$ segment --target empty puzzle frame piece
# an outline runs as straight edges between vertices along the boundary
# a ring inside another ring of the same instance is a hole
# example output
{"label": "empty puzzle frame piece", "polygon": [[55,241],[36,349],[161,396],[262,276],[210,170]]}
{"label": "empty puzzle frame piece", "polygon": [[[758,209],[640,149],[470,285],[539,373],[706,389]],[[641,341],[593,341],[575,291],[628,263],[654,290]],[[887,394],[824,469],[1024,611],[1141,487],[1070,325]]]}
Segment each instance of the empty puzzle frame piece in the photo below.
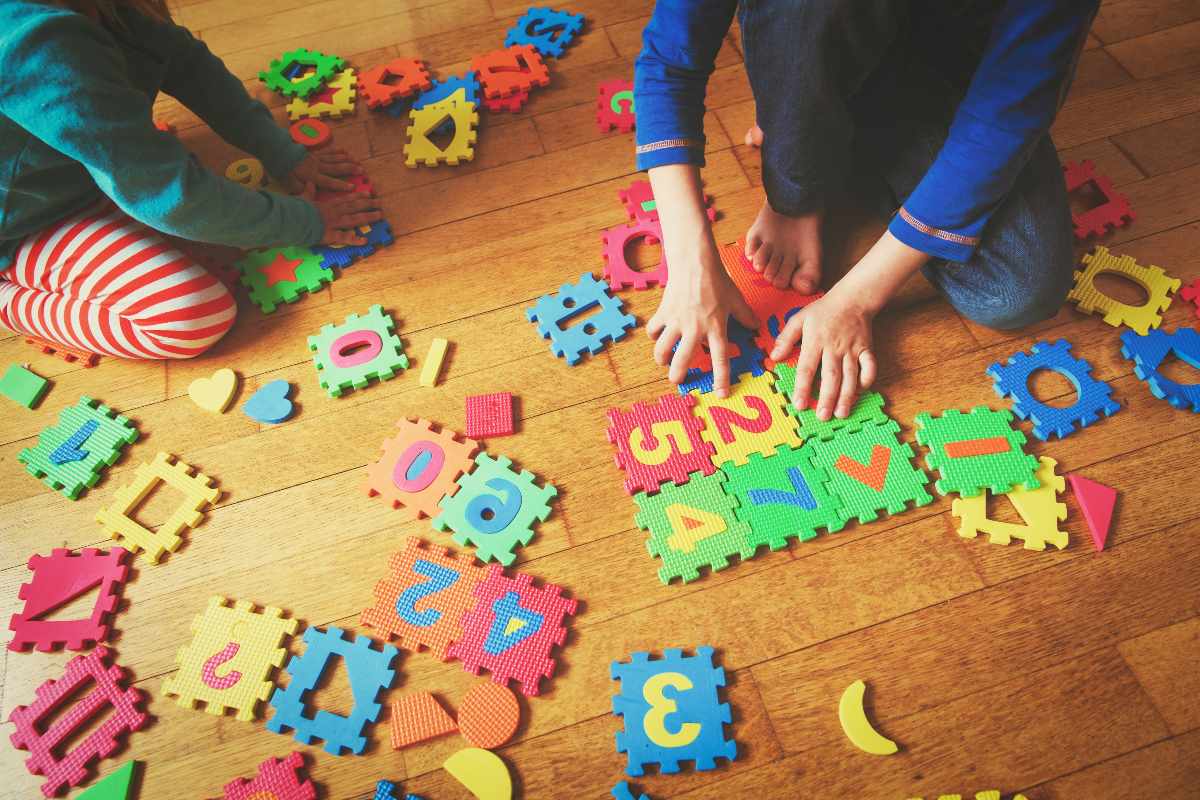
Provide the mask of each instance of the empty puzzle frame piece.
{"label": "empty puzzle frame piece", "polygon": [[964,538],[975,538],[979,532],[990,534],[990,543],[1006,545],[1015,537],[1023,540],[1025,549],[1042,551],[1047,542],[1061,550],[1068,544],[1068,533],[1058,529],[1058,522],[1066,519],[1067,509],[1065,504],[1057,502],[1057,495],[1065,489],[1065,478],[1054,474],[1057,463],[1054,459],[1044,456],[1039,459],[1038,477],[1040,484],[1034,491],[1017,487],[1006,494],[1026,524],[1024,526],[988,519],[987,513],[986,491],[971,497],[960,497],[953,501],[952,514],[960,518],[959,535]]}
{"label": "empty puzzle frame piece", "polygon": [[[564,283],[555,295],[546,294],[540,297],[535,306],[526,310],[527,320],[537,323],[537,330],[543,339],[551,340],[551,353],[566,358],[566,363],[573,366],[579,362],[584,350],[594,355],[603,349],[605,340],[613,342],[621,341],[636,324],[636,318],[623,312],[623,301],[606,293],[609,286],[589,273],[582,273],[578,284]],[[598,305],[601,310],[582,321],[563,330],[562,324]]]}
{"label": "empty puzzle frame piece", "polygon": [[1086,159],[1077,164],[1071,161],[1063,165],[1063,171],[1068,193],[1077,190],[1089,182],[1104,196],[1104,203],[1079,215],[1072,213],[1072,219],[1075,237],[1081,241],[1092,236],[1102,236],[1110,230],[1114,230],[1129,221],[1137,220],[1138,215],[1130,208],[1127,196],[1116,192],[1113,188],[1113,181],[1105,175],[1097,175],[1094,171],[1094,163]]}
{"label": "empty puzzle frame piece", "polygon": [[[425,91],[433,87],[428,71],[418,58],[399,58],[389,63],[378,66],[358,76],[356,80],[356,86],[361,100],[371,109],[390,105],[396,100],[410,96],[417,91]],[[388,79],[394,77],[400,79],[394,84],[388,84]]]}
{"label": "empty puzzle frame piece", "polygon": [[[437,104],[410,110],[411,125],[406,130],[408,142],[403,149],[406,158],[405,165],[414,169],[418,163],[423,163],[428,167],[436,167],[443,161],[449,165],[457,165],[461,160],[472,161],[474,154],[473,146],[477,138],[475,127],[479,122],[475,104],[470,102],[460,103],[452,102],[447,105]],[[440,148],[428,138],[434,131],[452,119],[454,126],[454,137],[444,148]]]}
{"label": "empty puzzle frame piece", "polygon": [[304,766],[303,754],[294,750],[286,759],[269,758],[258,766],[259,775],[249,781],[239,777],[224,786],[224,794],[222,800],[316,800],[317,794],[311,780],[299,781],[298,771]]}
{"label": "empty puzzle frame piece", "polygon": [[637,290],[647,290],[651,283],[657,283],[661,287],[666,287],[668,279],[668,268],[664,248],[660,263],[654,270],[642,272],[633,269],[626,260],[625,251],[629,243],[639,238],[644,238],[647,244],[659,243],[663,237],[660,223],[648,220],[635,222],[628,225],[617,225],[611,230],[601,231],[602,246],[601,251],[604,261],[603,276],[613,291],[618,291],[629,286]]}
{"label": "empty puzzle frame piece", "polygon": [[[95,400],[83,395],[77,405],[66,407],[58,416],[58,423],[42,431],[34,448],[23,448],[17,455],[17,461],[25,464],[26,471],[70,499],[75,500],[85,487],[92,487],[99,480],[103,467],[112,465],[120,458],[122,446],[137,441],[139,433],[129,420],[103,405],[94,406]],[[56,461],[51,457],[69,441],[74,442],[73,450],[84,453],[79,457],[64,461]],[[74,437],[86,425],[93,431],[81,442],[75,442]]]}
{"label": "empty puzzle frame piece", "polygon": [[1200,370],[1200,336],[1195,329],[1186,327],[1169,334],[1161,330],[1154,330],[1141,337],[1130,330],[1122,334],[1122,356],[1135,362],[1135,375],[1147,383],[1155,396],[1168,401],[1176,408],[1200,413],[1200,384],[1180,384],[1165,377],[1158,370],[1164,358],[1173,350],[1183,362]]}
{"label": "empty puzzle frame piece", "polygon": [[371,378],[386,380],[395,377],[397,369],[408,369],[409,362],[400,339],[395,333],[395,324],[391,315],[383,313],[382,306],[377,304],[370,307],[365,318],[355,314],[347,316],[344,323],[338,325],[330,324],[323,326],[319,335],[307,337],[315,366],[319,373],[321,387],[326,389],[330,397],[338,397],[348,388],[362,389],[367,387]]}
{"label": "empty puzzle frame piece", "polygon": [[[128,567],[125,563],[128,551],[115,546],[106,554],[95,548],[84,548],[77,555],[68,549],[52,549],[50,556],[32,555],[26,565],[34,574],[30,581],[20,587],[18,598],[25,601],[21,611],[12,616],[8,628],[15,633],[8,645],[9,650],[20,652],[29,644],[34,644],[37,651],[50,652],[59,644],[72,651],[84,650],[90,643],[104,642],[109,633],[108,616],[116,611],[120,590],[128,577]],[[38,618],[99,586],[99,590],[89,617],[75,620],[42,620]]]}
{"label": "empty puzzle frame piece", "polygon": [[610,426],[605,431],[609,442],[618,448],[614,456],[616,466],[628,474],[623,484],[624,490],[631,496],[640,490],[654,495],[664,483],[684,484],[694,471],[709,476],[717,469],[712,460],[716,449],[700,435],[705,422],[691,413],[697,401],[694,395],[679,396],[668,394],[660,397],[657,403],[648,406],[644,401],[634,402],[629,412],[621,412],[618,406],[605,412]]}
{"label": "empty puzzle frame piece", "polygon": [[438,504],[446,497],[453,495],[458,489],[457,481],[460,475],[472,469],[479,442],[472,439],[459,440],[455,432],[445,427],[434,434],[432,422],[420,418],[415,422],[402,417],[396,424],[398,432],[394,438],[386,440],[381,445],[382,457],[366,467],[367,480],[360,486],[361,493],[368,498],[378,496],[393,509],[402,508],[414,519],[438,516],[442,511]]}
{"label": "empty puzzle frame piece", "polygon": [[[1078,311],[1088,315],[1098,309],[1104,313],[1104,322],[1115,327],[1126,325],[1144,336],[1152,327],[1157,329],[1163,320],[1159,312],[1165,312],[1171,304],[1170,293],[1179,290],[1182,281],[1166,276],[1162,269],[1156,266],[1143,267],[1131,256],[1125,255],[1118,257],[1111,255],[1106,247],[1097,246],[1091,254],[1084,255],[1082,259],[1085,269],[1074,273],[1075,284],[1067,298],[1067,302],[1075,303]],[[1118,274],[1141,286],[1147,293],[1149,300],[1141,306],[1132,306],[1118,301],[1094,288],[1094,278],[1101,273]]]}
{"label": "empty puzzle frame piece", "polygon": [[[268,89],[289,98],[307,98],[324,87],[337,73],[345,68],[345,61],[335,55],[326,55],[319,51],[309,51],[303,47],[285,53],[279,58],[271,61],[269,70],[258,73],[258,78],[265,83]],[[288,77],[296,66],[312,67],[314,72],[298,80]]]}

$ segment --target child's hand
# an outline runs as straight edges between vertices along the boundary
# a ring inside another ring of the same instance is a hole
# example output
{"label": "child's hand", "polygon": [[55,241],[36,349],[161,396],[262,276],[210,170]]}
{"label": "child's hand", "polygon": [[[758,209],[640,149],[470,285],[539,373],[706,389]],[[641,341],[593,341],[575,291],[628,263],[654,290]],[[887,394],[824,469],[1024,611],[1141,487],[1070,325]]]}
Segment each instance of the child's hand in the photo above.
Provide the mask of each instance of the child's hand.
{"label": "child's hand", "polygon": [[363,171],[358,160],[343,151],[309,153],[302,163],[281,181],[283,185],[291,194],[300,194],[310,182],[319,189],[341,192],[353,190],[353,185],[338,178],[345,175],[361,175]]}
{"label": "child's hand", "polygon": [[325,233],[321,244],[366,245],[368,240],[355,234],[353,229],[365,224],[382,220],[382,214],[377,210],[377,201],[367,191],[338,197],[326,202],[315,201],[316,188],[310,181],[299,196],[313,203],[320,213],[325,224]]}

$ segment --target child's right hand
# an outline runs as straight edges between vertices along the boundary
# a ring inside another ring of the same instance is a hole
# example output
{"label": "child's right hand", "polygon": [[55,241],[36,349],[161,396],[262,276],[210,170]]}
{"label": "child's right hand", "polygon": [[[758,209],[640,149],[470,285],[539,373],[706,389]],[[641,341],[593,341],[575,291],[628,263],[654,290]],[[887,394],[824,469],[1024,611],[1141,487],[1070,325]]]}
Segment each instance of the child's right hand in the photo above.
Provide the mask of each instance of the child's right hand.
{"label": "child's right hand", "polygon": [[381,220],[383,215],[377,209],[377,200],[368,192],[364,192],[338,197],[326,202],[315,201],[316,189],[314,183],[308,182],[299,197],[310,201],[318,210],[324,222],[325,233],[320,244],[355,245],[359,246],[367,244],[367,240],[355,233],[353,229],[359,226]]}

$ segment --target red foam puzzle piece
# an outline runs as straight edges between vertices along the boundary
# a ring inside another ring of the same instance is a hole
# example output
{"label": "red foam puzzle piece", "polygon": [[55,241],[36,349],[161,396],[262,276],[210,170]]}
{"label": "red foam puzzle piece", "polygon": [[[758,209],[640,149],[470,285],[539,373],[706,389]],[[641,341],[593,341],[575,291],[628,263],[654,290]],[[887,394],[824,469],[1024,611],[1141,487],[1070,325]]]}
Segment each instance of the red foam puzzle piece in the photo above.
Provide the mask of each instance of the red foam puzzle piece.
{"label": "red foam puzzle piece", "polygon": [[[625,205],[625,209],[629,219],[641,222],[649,221],[659,222],[659,215],[651,184],[645,181],[638,180],[632,182],[628,188],[617,192],[620,200]],[[709,206],[706,210],[710,221],[715,221],[715,210]],[[707,207],[710,203],[710,197],[705,193],[703,198]]]}
{"label": "red foam puzzle piece", "polygon": [[692,413],[697,399],[690,394],[682,396],[670,394],[661,396],[657,404],[648,407],[645,401],[635,402],[628,413],[621,412],[619,408],[611,408],[606,413],[609,424],[606,434],[609,442],[617,446],[618,451],[614,456],[617,467],[626,471],[629,477],[624,481],[624,489],[631,496],[640,490],[652,494],[658,492],[660,484],[668,481],[678,484],[687,483],[690,473],[698,471],[707,476],[717,470],[712,461],[715,451],[714,445],[704,440],[700,433],[705,427],[704,421]]}
{"label": "red foam puzzle piece", "polygon": [[[433,86],[428,71],[418,58],[400,58],[388,64],[379,66],[359,75],[356,80],[356,86],[360,97],[367,105],[371,109],[389,105],[397,99],[410,96],[416,91],[427,91]],[[399,83],[390,86],[386,81],[389,77],[399,77]]]}
{"label": "red foam puzzle piece", "polygon": [[596,120],[600,132],[608,133],[614,127],[625,133],[631,132],[636,127],[636,118],[633,97],[634,82],[617,79],[612,81],[599,83]]}
{"label": "red foam puzzle piece", "polygon": [[[27,567],[34,572],[32,580],[22,585],[18,597],[26,602],[21,612],[12,616],[9,627],[15,634],[7,649],[20,652],[27,644],[34,644],[36,650],[46,652],[61,644],[68,650],[83,650],[90,643],[100,642],[107,638],[110,628],[105,622],[107,615],[115,612],[118,601],[117,591],[127,578],[128,568],[124,563],[128,553],[123,548],[115,547],[105,554],[95,548],[85,548],[76,556],[68,549],[54,549],[50,556],[33,555]],[[38,617],[69,602],[98,585],[100,590],[90,617],[77,620],[39,620]]]}
{"label": "red foam puzzle piece", "polygon": [[625,257],[625,248],[633,240],[644,237],[647,244],[657,244],[663,236],[659,222],[646,221],[633,223],[629,225],[618,225],[612,231],[606,230],[601,232],[602,244],[601,252],[604,259],[604,276],[613,292],[631,286],[636,290],[643,290],[649,288],[650,283],[656,283],[661,287],[665,287],[668,279],[668,267],[665,256],[665,249],[659,265],[653,271],[641,272],[633,269],[628,263]]}
{"label": "red foam puzzle piece", "polygon": [[1069,475],[1068,480],[1071,484],[1093,538],[1098,552],[1104,549],[1117,494],[1116,490],[1077,475]]}
{"label": "red foam puzzle piece", "polygon": [[1197,305],[1196,317],[1200,317],[1200,278],[1188,286],[1183,288],[1180,292],[1180,296],[1185,300],[1193,303]]}
{"label": "red foam puzzle piece", "polygon": [[326,202],[333,199],[351,194],[365,191],[370,193],[371,196],[375,196],[376,192],[374,187],[369,181],[368,177],[365,172],[361,175],[351,175],[343,176],[342,179],[352,184],[352,189],[344,191],[336,191],[324,189],[318,189],[316,192],[316,200],[319,202]]}
{"label": "red foam puzzle piece", "polygon": [[471,70],[475,71],[484,90],[486,98],[508,98],[517,93],[531,91],[533,85],[547,86],[550,82],[549,71],[533,45],[515,45],[506,49],[497,50],[487,55],[474,56],[471,63]]}
{"label": "red foam puzzle piece", "polygon": [[193,249],[183,250],[184,254],[203,267],[223,284],[233,295],[241,285],[239,271],[231,265],[209,254]]}
{"label": "red foam puzzle piece", "polygon": [[467,396],[466,401],[466,435],[471,438],[513,435],[514,426],[511,393],[501,392],[479,396]]}
{"label": "red foam puzzle piece", "polygon": [[1125,222],[1137,219],[1137,214],[1131,209],[1126,195],[1115,192],[1112,180],[1106,176],[1094,173],[1094,163],[1086,159],[1079,163],[1069,162],[1063,165],[1064,175],[1068,192],[1074,191],[1090,182],[1105,198],[1105,203],[1080,215],[1072,214],[1075,238],[1082,240],[1092,236],[1102,236],[1109,230],[1122,226]]}
{"label": "red foam puzzle piece", "polygon": [[304,765],[302,753],[294,751],[285,759],[270,758],[258,766],[259,775],[250,781],[238,778],[224,786],[223,800],[315,800],[317,794],[310,779],[300,783],[297,772]]}

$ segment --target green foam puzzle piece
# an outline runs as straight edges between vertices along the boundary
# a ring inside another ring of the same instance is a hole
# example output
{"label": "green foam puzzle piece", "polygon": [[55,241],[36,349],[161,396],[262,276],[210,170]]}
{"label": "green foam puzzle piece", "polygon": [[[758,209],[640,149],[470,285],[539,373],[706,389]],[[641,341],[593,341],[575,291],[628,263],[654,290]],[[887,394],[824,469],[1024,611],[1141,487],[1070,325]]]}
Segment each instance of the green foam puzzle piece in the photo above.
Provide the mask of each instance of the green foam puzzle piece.
{"label": "green foam puzzle piece", "polygon": [[[370,379],[386,380],[394,378],[397,370],[408,368],[409,360],[402,352],[403,346],[399,337],[394,334],[395,324],[391,316],[383,313],[381,305],[370,306],[367,316],[360,318],[358,314],[350,314],[341,325],[330,324],[323,327],[318,335],[308,337],[308,342],[316,368],[319,372],[320,384],[331,397],[338,397],[347,388],[363,389],[367,387]],[[338,340],[357,332],[365,332],[378,338],[372,344],[379,347],[378,352],[368,360],[360,362],[351,356],[352,363],[339,366],[331,352]]]}
{"label": "green foam puzzle piece", "polygon": [[[93,399],[84,395],[76,406],[65,408],[59,415],[57,424],[42,431],[35,447],[22,449],[16,458],[26,465],[26,471],[74,501],[84,488],[94,486],[99,479],[101,468],[114,463],[120,456],[122,446],[137,441],[139,433],[126,417],[118,415],[106,406],[93,407]],[[50,457],[54,452],[91,420],[97,424],[96,430],[75,449],[87,451],[87,455],[80,459],[57,464]]]}
{"label": "green foam puzzle piece", "polygon": [[795,450],[785,445],[777,447],[776,452],[766,459],[759,453],[750,453],[748,464],[740,466],[727,465],[723,468],[729,477],[723,490],[737,498],[736,517],[752,526],[748,539],[752,548],[767,543],[773,551],[785,547],[788,538],[799,536],[801,542],[815,538],[817,528],[825,527],[832,533],[842,529],[846,522],[837,514],[843,503],[827,488],[828,476],[824,470],[813,465],[814,448],[809,444]]}
{"label": "green foam puzzle piece", "polygon": [[[890,514],[903,513],[909,500],[919,506],[931,503],[934,498],[924,489],[929,480],[923,469],[913,466],[910,461],[914,454],[910,445],[899,440],[899,424],[893,420],[883,425],[866,425],[856,432],[838,430],[830,441],[813,440],[815,454],[813,464],[825,470],[830,478],[830,487],[844,504],[838,512],[842,519],[858,518],[861,524],[877,520],[877,510],[886,509]],[[881,485],[880,489],[873,488],[872,484]]]}
{"label": "green foam puzzle piece", "polygon": [[[781,363],[775,366],[774,371],[777,377],[776,388],[783,392],[788,399],[786,410],[800,421],[799,433],[804,440],[815,438],[828,441],[837,430],[859,431],[864,425],[871,424],[883,425],[889,421],[889,417],[883,412],[884,398],[878,392],[867,392],[860,395],[858,401],[851,407],[849,415],[844,419],[833,417],[827,421],[819,420],[814,409],[808,408],[797,410],[792,403],[795,384],[796,367]],[[820,396],[815,392],[814,397]]]}
{"label": "green foam puzzle piece", "polygon": [[49,385],[47,380],[18,365],[12,364],[0,380],[0,393],[8,397],[19,404],[31,409],[39,402],[46,392]]}
{"label": "green foam puzzle piece", "polygon": [[129,761],[117,771],[111,774],[79,796],[76,800],[127,800],[138,763],[137,761]]}
{"label": "green foam puzzle piece", "polygon": [[650,554],[662,558],[663,565],[658,571],[659,578],[665,584],[675,577],[681,577],[684,583],[699,578],[698,567],[709,566],[715,572],[728,566],[728,558],[737,553],[743,560],[753,557],[755,549],[749,542],[751,527],[736,517],[737,498],[724,492],[725,472],[718,470],[706,477],[696,472],[690,474],[688,482],[682,485],[664,483],[657,494],[638,493],[632,498],[641,511],[634,517],[639,529],[651,531],[651,538],[647,543]]}
{"label": "green foam puzzle piece", "polygon": [[[302,292],[317,292],[334,279],[333,271],[324,269],[322,256],[313,253],[311,249],[302,247],[287,247],[248,252],[245,257],[233,265],[242,273],[241,281],[249,290],[249,298],[265,313],[272,313],[279,304],[296,302]],[[296,280],[278,279],[283,271],[276,271],[271,268],[277,261],[290,263],[299,262],[289,274]]]}
{"label": "green foam puzzle piece", "polygon": [[[946,410],[941,417],[933,417],[928,413],[919,414],[915,420],[919,428],[916,433],[917,442],[931,450],[925,460],[930,470],[939,470],[941,477],[934,485],[941,495],[958,491],[963,497],[975,496],[985,487],[995,494],[1009,493],[1018,483],[1028,490],[1036,489],[1041,483],[1034,474],[1038,468],[1037,458],[1022,451],[1027,439],[1025,432],[1012,427],[1013,414],[1009,409],[993,410],[981,405],[965,415],[957,409]],[[977,455],[964,455],[952,458],[947,454],[946,445],[979,440],[990,440],[981,444],[996,444],[988,450],[1006,448],[1001,451]]]}

